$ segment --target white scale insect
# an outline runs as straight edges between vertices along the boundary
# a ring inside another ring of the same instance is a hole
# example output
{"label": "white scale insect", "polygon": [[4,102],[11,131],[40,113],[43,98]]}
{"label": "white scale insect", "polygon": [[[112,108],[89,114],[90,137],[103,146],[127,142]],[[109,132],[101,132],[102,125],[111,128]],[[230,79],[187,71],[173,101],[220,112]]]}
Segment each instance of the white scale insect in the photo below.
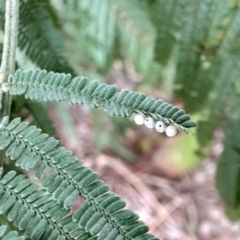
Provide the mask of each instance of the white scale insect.
{"label": "white scale insect", "polygon": [[143,125],[145,121],[145,117],[143,115],[139,114],[137,114],[134,119],[136,124],[139,125]]}
{"label": "white scale insect", "polygon": [[161,133],[165,132],[166,128],[167,128],[166,124],[162,121],[157,121],[155,125],[155,129],[159,132]]}
{"label": "white scale insect", "polygon": [[167,126],[163,121],[158,121],[155,123],[154,119],[150,117],[145,118],[145,116],[141,114],[137,114],[134,119],[135,123],[138,125],[143,125],[143,124],[148,128],[153,129],[155,126],[156,131],[160,133],[161,133],[165,132],[168,137],[172,137],[176,135],[177,133],[177,128],[171,125]]}
{"label": "white scale insect", "polygon": [[144,123],[147,128],[153,129],[155,126],[155,122],[153,118],[149,117],[146,118]]}

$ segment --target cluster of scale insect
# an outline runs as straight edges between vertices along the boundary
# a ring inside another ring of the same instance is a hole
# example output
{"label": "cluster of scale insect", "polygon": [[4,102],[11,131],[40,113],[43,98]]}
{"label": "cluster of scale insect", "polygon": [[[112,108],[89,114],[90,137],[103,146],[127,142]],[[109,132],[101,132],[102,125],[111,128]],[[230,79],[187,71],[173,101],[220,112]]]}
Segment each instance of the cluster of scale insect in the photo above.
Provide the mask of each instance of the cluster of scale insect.
{"label": "cluster of scale insect", "polygon": [[168,125],[166,124],[162,121],[155,121],[153,118],[149,117],[145,117],[144,115],[138,114],[137,114],[134,119],[135,123],[138,125],[143,125],[143,124],[148,128],[152,129],[155,128],[157,132],[162,133],[166,132],[165,133],[168,137],[172,137],[176,135],[177,133],[177,128],[171,125]]}

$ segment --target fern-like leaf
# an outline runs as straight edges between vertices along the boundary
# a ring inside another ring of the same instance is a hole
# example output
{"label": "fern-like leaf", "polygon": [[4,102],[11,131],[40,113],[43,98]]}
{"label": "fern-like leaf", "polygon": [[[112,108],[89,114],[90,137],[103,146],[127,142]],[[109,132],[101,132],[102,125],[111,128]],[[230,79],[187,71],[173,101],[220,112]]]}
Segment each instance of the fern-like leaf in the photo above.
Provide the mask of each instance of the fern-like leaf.
{"label": "fern-like leaf", "polygon": [[[47,195],[42,196],[44,201],[48,205],[49,200],[48,195],[51,196],[52,201],[56,201],[67,210],[72,206],[79,195],[86,200],[81,207],[74,213],[72,217],[64,219],[56,224],[68,224],[69,227],[77,225],[81,229],[87,234],[98,239],[143,239],[156,240],[151,234],[147,234],[148,229],[142,222],[138,221],[138,216],[129,210],[124,209],[126,203],[120,199],[120,197],[108,191],[110,188],[101,181],[97,180],[97,174],[90,169],[83,166],[83,163],[59,145],[59,142],[46,134],[42,134],[40,129],[33,126],[28,126],[27,122],[22,122],[17,118],[7,125],[2,123],[2,132],[0,135],[0,147],[10,159],[16,161],[16,165],[24,169],[35,169],[35,177],[41,177],[47,165],[53,170],[43,182],[42,187]],[[68,214],[62,210],[59,214],[62,213],[61,218]],[[14,182],[18,184],[19,180]],[[38,196],[38,192],[34,195]]]}
{"label": "fern-like leaf", "polygon": [[18,70],[10,80],[11,81],[10,94],[15,95],[19,95],[24,94],[24,97],[36,100],[42,99],[46,101],[58,101],[67,100],[73,104],[88,104],[94,107],[101,107],[107,110],[110,115],[116,116],[129,117],[134,113],[139,113],[148,116],[150,116],[157,120],[159,119],[168,124],[174,125],[178,129],[187,133],[189,133],[188,128],[193,127],[196,125],[185,112],[177,107],[160,100],[156,100],[150,97],[147,97],[143,94],[132,92],[128,90],[117,91],[116,86],[110,85],[103,83],[101,84],[96,81],[88,81],[88,79],[83,77],[72,78],[70,74],[62,74],[50,72],[49,73],[45,70],[41,70],[28,70],[26,71]]}
{"label": "fern-like leaf", "polygon": [[[65,207],[52,198],[51,194],[46,193],[45,191],[39,188],[23,175],[16,175],[16,172],[10,170],[0,181],[0,214],[7,214],[8,221],[12,222],[19,231],[23,231],[25,236],[29,239],[37,239],[41,240],[50,239],[75,239],[74,237],[78,237],[77,239],[88,239],[92,236],[74,223],[71,216],[69,217],[70,209]],[[16,232],[10,233],[13,238],[5,238],[8,239],[13,239],[18,236]],[[67,228],[69,223],[72,227],[72,232]],[[22,236],[15,239],[24,239]],[[64,221],[67,217],[69,222]]]}

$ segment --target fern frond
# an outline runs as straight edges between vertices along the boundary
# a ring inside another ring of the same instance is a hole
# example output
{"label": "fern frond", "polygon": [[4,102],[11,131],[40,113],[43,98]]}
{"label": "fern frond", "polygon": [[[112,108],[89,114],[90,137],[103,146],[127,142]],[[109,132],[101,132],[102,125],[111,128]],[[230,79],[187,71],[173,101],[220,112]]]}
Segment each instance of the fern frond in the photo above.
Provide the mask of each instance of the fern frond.
{"label": "fern frond", "polygon": [[51,8],[48,1],[44,0],[45,1],[29,0],[25,1],[21,0],[20,3],[20,16],[19,35],[19,39],[18,44],[20,49],[24,51],[29,58],[40,67],[43,68],[59,72],[74,72],[67,64],[63,56],[63,48],[60,36],[57,30],[56,25],[58,25],[56,17]]}
{"label": "fern frond", "polygon": [[23,240],[27,239],[23,236],[18,236],[18,232],[17,231],[13,231],[7,232],[7,227],[6,225],[2,225],[1,227],[0,225],[0,238],[3,240]]}
{"label": "fern frond", "polygon": [[59,142],[46,134],[41,134],[41,130],[34,126],[30,126],[25,122],[21,122],[20,119],[14,119],[11,123],[2,128],[2,132],[0,135],[0,149],[4,149],[5,153],[12,160],[16,160],[16,165],[28,170],[35,168],[35,177],[41,177],[47,165],[53,170],[43,182],[42,187],[51,196],[53,200],[61,204],[67,209],[71,207],[79,195],[86,200],[82,206],[73,214],[72,219],[83,230],[93,236],[97,235],[97,239],[146,239],[155,240],[154,236],[147,234],[148,228],[142,222],[138,221],[138,216],[129,210],[124,209],[126,203],[120,199],[120,197],[108,191],[110,188],[101,181],[97,180],[97,174],[90,169],[83,166],[81,161],[72,156],[71,152],[66,151],[63,147],[59,146]]}
{"label": "fern frond", "polygon": [[143,94],[132,92],[127,90],[117,91],[116,86],[98,83],[97,81],[88,81],[87,78],[81,77],[74,78],[72,79],[70,74],[62,74],[50,72],[48,74],[46,70],[41,70],[30,70],[26,71],[18,70],[11,79],[10,94],[15,95],[19,95],[24,94],[25,98],[28,98],[37,100],[42,99],[46,101],[59,101],[66,100],[73,104],[88,104],[94,107],[101,107],[107,110],[110,115],[116,116],[129,117],[134,113],[140,113],[144,115],[149,116],[157,120],[159,119],[168,124],[174,125],[178,129],[187,133],[189,133],[188,128],[196,126],[196,125],[185,112],[177,107],[160,100],[156,100],[150,97],[147,97]]}

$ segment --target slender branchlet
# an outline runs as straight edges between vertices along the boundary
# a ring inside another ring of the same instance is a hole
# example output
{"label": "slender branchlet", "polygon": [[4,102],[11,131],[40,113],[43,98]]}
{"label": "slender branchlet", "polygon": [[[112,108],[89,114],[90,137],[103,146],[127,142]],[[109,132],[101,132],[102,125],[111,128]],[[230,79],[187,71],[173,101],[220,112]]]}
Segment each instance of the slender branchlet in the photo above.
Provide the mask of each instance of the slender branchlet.
{"label": "slender branchlet", "polygon": [[[19,0],[6,0],[5,22],[4,37],[4,41],[2,58],[0,70],[0,87],[1,85],[0,94],[0,121],[6,116],[10,115],[11,104],[12,98],[9,92],[4,92],[2,86],[8,82],[8,76],[14,73],[15,69],[15,56],[17,44],[18,30],[19,8]],[[6,157],[1,150],[0,155],[1,163],[5,162]]]}
{"label": "slender branchlet", "polygon": [[[1,85],[5,83],[7,83],[9,75],[14,73],[15,69],[15,56],[17,44],[18,29],[19,7],[19,1],[17,0],[6,0],[5,24],[4,37],[3,53],[0,71],[0,83]],[[1,119],[5,116],[9,116],[10,112],[11,102],[11,97],[9,93],[8,92],[4,93],[3,91],[0,91],[0,119]]]}

